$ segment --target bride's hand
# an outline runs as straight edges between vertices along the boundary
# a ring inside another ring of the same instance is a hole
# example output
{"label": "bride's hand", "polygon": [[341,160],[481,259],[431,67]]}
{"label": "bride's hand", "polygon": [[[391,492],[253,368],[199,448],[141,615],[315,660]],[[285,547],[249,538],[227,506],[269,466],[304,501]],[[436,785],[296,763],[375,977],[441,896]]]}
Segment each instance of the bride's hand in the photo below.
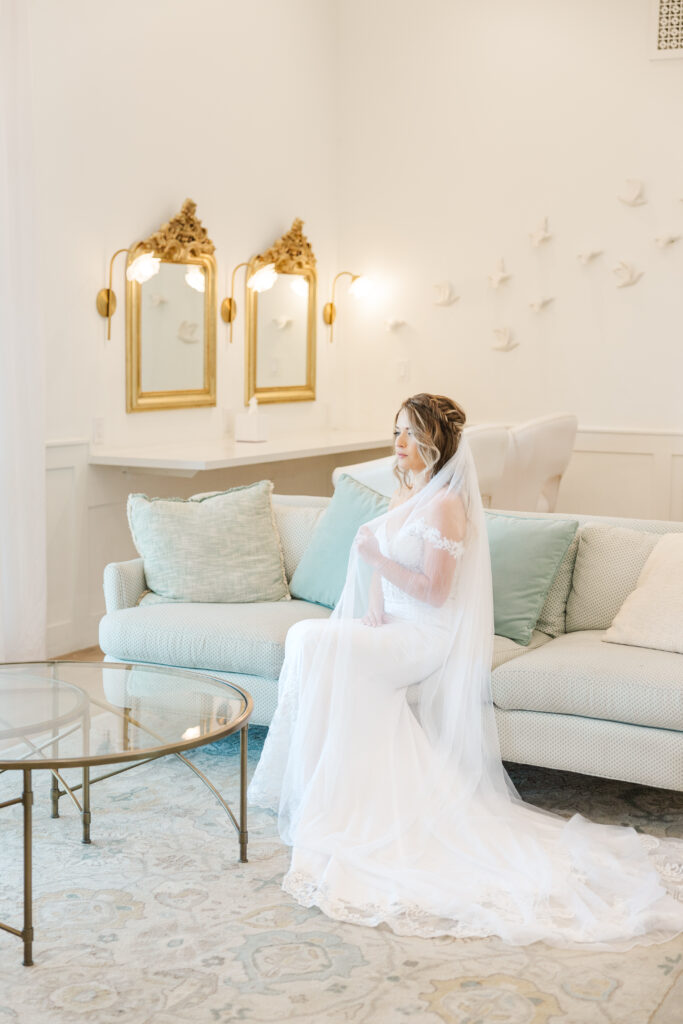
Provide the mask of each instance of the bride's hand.
{"label": "bride's hand", "polygon": [[355,544],[359,554],[362,559],[372,566],[376,564],[381,554],[378,541],[373,531],[366,526],[362,526],[358,531],[355,540]]}
{"label": "bride's hand", "polygon": [[367,626],[376,627],[383,625],[389,621],[382,610],[368,609],[367,614],[362,619],[362,623]]}

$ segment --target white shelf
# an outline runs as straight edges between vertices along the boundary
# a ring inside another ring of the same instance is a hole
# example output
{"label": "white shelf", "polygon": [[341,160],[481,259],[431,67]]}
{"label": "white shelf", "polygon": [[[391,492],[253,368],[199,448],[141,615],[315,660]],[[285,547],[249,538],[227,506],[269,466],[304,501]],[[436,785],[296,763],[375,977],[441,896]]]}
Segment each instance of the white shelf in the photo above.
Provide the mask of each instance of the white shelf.
{"label": "white shelf", "polygon": [[110,466],[193,475],[197,472],[290,460],[357,451],[390,448],[392,444],[391,437],[385,434],[338,431],[330,431],[281,436],[277,439],[264,442],[236,442],[230,438],[216,441],[149,445],[140,447],[122,447],[102,445],[90,445],[88,462],[93,465]]}

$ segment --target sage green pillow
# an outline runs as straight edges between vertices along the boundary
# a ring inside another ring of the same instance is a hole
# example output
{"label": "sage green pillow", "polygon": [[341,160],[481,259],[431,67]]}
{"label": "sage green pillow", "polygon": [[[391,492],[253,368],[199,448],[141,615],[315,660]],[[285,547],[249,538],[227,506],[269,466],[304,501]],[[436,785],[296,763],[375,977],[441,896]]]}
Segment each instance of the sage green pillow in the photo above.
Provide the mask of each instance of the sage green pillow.
{"label": "sage green pillow", "polygon": [[528,645],[556,573],[578,529],[578,520],[546,520],[508,515],[486,510],[485,514],[492,568],[495,633],[524,645]]}
{"label": "sage green pillow", "polygon": [[331,503],[318,522],[310,541],[290,581],[291,596],[331,608],[335,606],[341,595],[345,581],[351,547],[359,526],[386,512],[390,499],[373,490],[346,474],[339,476]]}
{"label": "sage green pillow", "polygon": [[283,558],[272,506],[272,481],[263,481],[210,495],[186,499],[150,498],[143,494],[133,494],[128,497],[127,513],[133,541],[142,559],[148,588],[162,597],[183,602],[207,602],[238,603],[289,599]]}

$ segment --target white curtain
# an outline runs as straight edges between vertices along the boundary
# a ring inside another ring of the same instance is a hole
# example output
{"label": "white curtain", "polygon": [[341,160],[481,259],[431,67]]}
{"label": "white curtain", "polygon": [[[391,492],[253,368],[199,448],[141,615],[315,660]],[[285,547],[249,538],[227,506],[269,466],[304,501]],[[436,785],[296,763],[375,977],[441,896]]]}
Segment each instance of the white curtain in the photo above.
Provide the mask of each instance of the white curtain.
{"label": "white curtain", "polygon": [[37,261],[33,222],[33,195],[32,139],[27,0],[0,0],[0,662],[44,658],[46,630],[45,400],[43,342],[38,311]]}

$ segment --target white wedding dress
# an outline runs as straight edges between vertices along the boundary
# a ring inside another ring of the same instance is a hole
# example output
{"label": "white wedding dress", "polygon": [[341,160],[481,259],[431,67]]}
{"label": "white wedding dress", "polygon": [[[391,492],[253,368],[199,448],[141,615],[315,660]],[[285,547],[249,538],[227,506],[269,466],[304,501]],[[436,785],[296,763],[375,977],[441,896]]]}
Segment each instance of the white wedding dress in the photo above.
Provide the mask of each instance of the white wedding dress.
{"label": "white wedding dress", "polygon": [[[380,577],[387,623],[373,628],[360,621],[368,603],[369,571],[360,558],[352,553],[344,594],[330,620],[302,621],[288,631],[278,704],[248,795],[252,803],[278,811],[280,835],[292,848],[292,861],[282,887],[304,906],[317,906],[334,919],[372,926],[385,922],[398,933],[426,936],[497,936],[517,946],[540,940],[556,945],[590,944],[598,949],[625,949],[637,943],[664,942],[683,931],[683,841],[655,839],[627,827],[595,825],[576,813],[570,821],[522,802],[500,760],[490,692],[492,606],[488,546],[472,460],[463,441],[448,469],[406,505],[371,523],[390,578]],[[445,494],[457,494],[468,510],[465,538],[443,535],[438,504]],[[427,563],[451,583],[436,603],[422,589]]]}

